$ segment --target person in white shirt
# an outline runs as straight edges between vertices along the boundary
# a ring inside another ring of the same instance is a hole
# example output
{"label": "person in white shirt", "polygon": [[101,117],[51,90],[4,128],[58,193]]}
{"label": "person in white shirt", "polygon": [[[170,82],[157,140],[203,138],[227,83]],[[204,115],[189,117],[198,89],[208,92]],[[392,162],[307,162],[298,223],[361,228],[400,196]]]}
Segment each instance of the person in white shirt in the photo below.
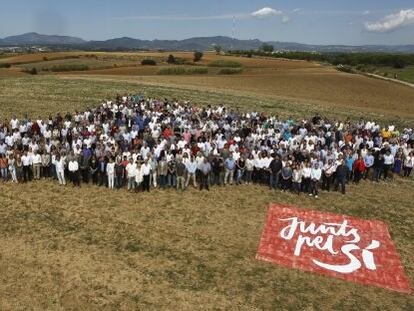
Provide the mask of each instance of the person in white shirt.
{"label": "person in white shirt", "polygon": [[192,155],[190,160],[186,162],[187,176],[185,187],[187,188],[191,178],[193,182],[193,185],[196,189],[197,185],[196,180],[196,176],[197,164],[193,155]]}
{"label": "person in white shirt", "polygon": [[391,152],[389,148],[386,152],[386,153],[384,156],[384,168],[383,172],[384,176],[384,180],[386,180],[389,175],[389,172],[392,168],[394,164],[394,157]]}
{"label": "person in white shirt", "polygon": [[41,174],[42,161],[41,156],[36,150],[34,153],[34,155],[32,160],[34,179],[36,180],[40,180]]}
{"label": "person in white shirt", "polygon": [[333,174],[335,173],[336,169],[336,168],[335,164],[332,159],[329,159],[327,163],[324,165],[323,170],[323,177],[322,184],[323,182],[322,189],[329,191],[328,192],[330,191],[330,187],[333,182]]}
{"label": "person in white shirt", "polygon": [[107,164],[106,171],[108,178],[108,188],[110,189],[114,189],[115,173],[115,163],[112,158],[111,156],[109,159],[109,163]]}
{"label": "person in white shirt", "polygon": [[140,162],[141,161],[136,161],[136,167],[137,167],[135,179],[136,187],[137,191],[138,190],[140,189],[143,181],[143,176],[141,168],[142,166]]}
{"label": "person in white shirt", "polygon": [[315,163],[314,167],[311,169],[311,173],[310,190],[311,190],[309,194],[310,196],[314,195],[316,199],[317,197],[318,199],[318,185],[321,178],[322,172],[319,166],[319,163]]}
{"label": "person in white shirt", "polygon": [[56,156],[53,164],[55,165],[56,174],[60,185],[66,185],[65,176],[65,163],[64,158],[60,158],[62,157],[58,154]]}
{"label": "person in white shirt", "polygon": [[16,168],[16,160],[12,154],[9,155],[8,164],[8,171],[10,172],[12,179],[13,183],[18,183]]}
{"label": "person in white shirt", "polygon": [[410,175],[414,165],[414,156],[412,150],[411,153],[410,151],[406,157],[405,156],[404,163],[404,177],[410,177]]}
{"label": "person in white shirt", "polygon": [[31,181],[33,176],[32,165],[32,158],[28,153],[26,150],[21,158],[23,166],[23,176],[24,182]]}
{"label": "person in white shirt", "polygon": [[292,190],[295,192],[299,195],[301,190],[302,175],[302,171],[300,167],[300,164],[297,164],[293,166],[292,179]]}
{"label": "person in white shirt", "polygon": [[254,160],[252,155],[248,155],[250,156],[246,159],[245,171],[246,177],[246,182],[247,184],[251,184],[252,180],[252,175],[253,173],[255,160]]}
{"label": "person in white shirt", "polygon": [[310,193],[310,186],[311,174],[311,170],[310,163],[307,161],[305,161],[302,165],[302,190],[306,193]]}
{"label": "person in white shirt", "polygon": [[132,190],[135,189],[135,179],[137,172],[137,167],[136,163],[134,163],[132,159],[130,159],[128,164],[127,164],[125,169],[127,174],[128,184],[128,190]]}
{"label": "person in white shirt", "polygon": [[73,183],[73,186],[77,186],[80,187],[79,170],[79,164],[75,157],[72,157],[68,164],[68,168],[70,175],[70,177]]}
{"label": "person in white shirt", "polygon": [[141,166],[140,170],[143,177],[143,191],[145,191],[149,192],[150,190],[150,182],[151,166],[149,162],[147,157],[144,162]]}

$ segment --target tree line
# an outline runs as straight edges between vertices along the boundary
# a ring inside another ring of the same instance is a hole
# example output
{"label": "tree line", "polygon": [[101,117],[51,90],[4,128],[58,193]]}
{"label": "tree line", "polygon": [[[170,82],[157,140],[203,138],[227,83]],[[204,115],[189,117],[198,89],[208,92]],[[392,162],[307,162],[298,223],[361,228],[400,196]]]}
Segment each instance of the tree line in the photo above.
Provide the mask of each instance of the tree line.
{"label": "tree line", "polygon": [[414,65],[414,54],[404,54],[382,53],[365,53],[361,52],[355,53],[345,53],[341,52],[323,53],[310,52],[290,51],[273,52],[273,48],[266,46],[258,50],[251,50],[247,51],[243,50],[237,50],[229,51],[230,54],[239,55],[250,57],[255,56],[262,56],[278,58],[295,59],[311,61],[325,62],[334,65],[345,65],[352,66],[363,65],[386,66],[397,68],[403,68],[409,65]]}

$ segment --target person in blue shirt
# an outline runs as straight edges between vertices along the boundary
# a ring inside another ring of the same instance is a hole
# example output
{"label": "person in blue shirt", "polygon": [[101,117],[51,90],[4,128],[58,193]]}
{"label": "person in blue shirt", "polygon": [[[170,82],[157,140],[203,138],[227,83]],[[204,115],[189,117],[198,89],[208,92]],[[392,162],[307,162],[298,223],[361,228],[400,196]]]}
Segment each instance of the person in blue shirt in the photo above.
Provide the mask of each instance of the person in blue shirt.
{"label": "person in blue shirt", "polygon": [[228,182],[231,186],[233,183],[234,173],[236,165],[235,161],[232,154],[230,154],[228,158],[225,160],[224,165],[225,168],[224,185],[228,184],[226,183]]}
{"label": "person in blue shirt", "polygon": [[374,157],[371,151],[369,151],[367,155],[364,158],[365,167],[364,178],[366,180],[369,175],[371,170],[372,170],[374,162]]}
{"label": "person in blue shirt", "polygon": [[283,139],[285,140],[289,140],[292,136],[291,132],[287,130],[285,130],[283,134]]}
{"label": "person in blue shirt", "polygon": [[345,164],[348,170],[348,172],[347,181],[348,181],[352,180],[353,164],[355,160],[350,153],[346,158],[345,160]]}

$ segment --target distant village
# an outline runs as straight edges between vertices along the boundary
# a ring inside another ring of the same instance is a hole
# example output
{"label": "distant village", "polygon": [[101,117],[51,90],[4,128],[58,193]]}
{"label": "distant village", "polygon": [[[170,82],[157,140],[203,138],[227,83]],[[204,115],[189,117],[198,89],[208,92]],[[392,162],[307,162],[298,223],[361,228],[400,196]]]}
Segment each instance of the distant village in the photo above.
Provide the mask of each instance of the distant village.
{"label": "distant village", "polygon": [[0,46],[0,53],[30,53],[43,52],[54,51],[55,49],[49,47],[39,46],[3,46],[5,47]]}

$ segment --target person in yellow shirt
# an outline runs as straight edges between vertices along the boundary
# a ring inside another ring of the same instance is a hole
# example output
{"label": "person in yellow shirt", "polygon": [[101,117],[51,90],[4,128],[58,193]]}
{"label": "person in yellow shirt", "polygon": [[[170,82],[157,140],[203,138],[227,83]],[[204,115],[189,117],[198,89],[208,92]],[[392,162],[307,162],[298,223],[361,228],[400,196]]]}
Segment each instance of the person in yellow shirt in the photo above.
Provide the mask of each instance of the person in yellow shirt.
{"label": "person in yellow shirt", "polygon": [[387,127],[381,131],[381,136],[382,134],[383,139],[387,139],[391,138],[391,134],[392,134],[388,127]]}

